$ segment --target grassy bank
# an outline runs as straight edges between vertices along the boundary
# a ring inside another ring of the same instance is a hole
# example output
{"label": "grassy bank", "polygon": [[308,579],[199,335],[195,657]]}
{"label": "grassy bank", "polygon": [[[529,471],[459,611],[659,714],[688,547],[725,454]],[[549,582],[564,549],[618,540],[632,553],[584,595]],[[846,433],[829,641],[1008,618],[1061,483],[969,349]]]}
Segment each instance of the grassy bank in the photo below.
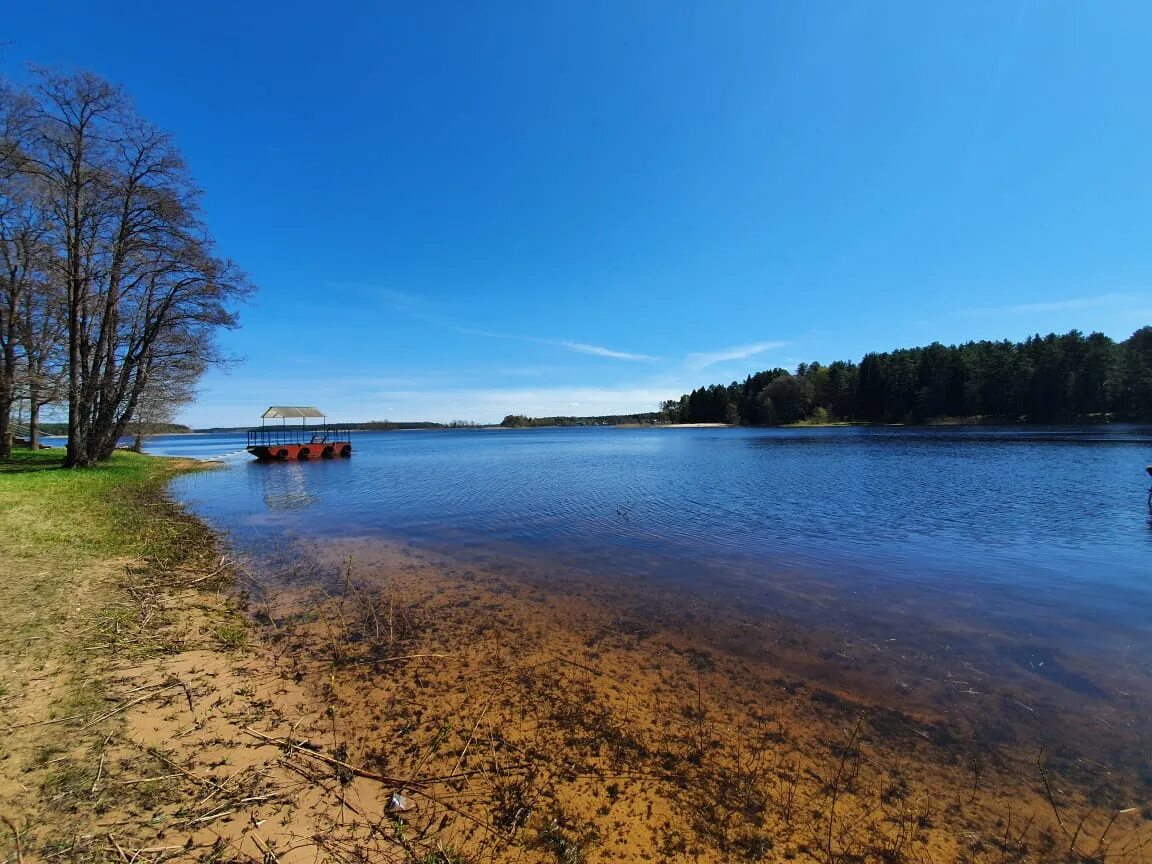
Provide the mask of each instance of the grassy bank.
{"label": "grassy bank", "polygon": [[[146,863],[182,861],[243,862],[387,861],[439,864],[460,860],[445,853],[433,835],[411,838],[387,814],[393,788],[384,777],[357,768],[361,790],[337,747],[330,756],[298,739],[299,730],[320,730],[318,742],[333,732],[333,710],[321,682],[303,682],[297,662],[270,618],[261,628],[246,613],[235,580],[248,577],[218,551],[216,535],[165,497],[165,486],[174,475],[202,467],[193,462],[119,453],[106,465],[85,472],[60,470],[61,451],[19,455],[0,466],[0,607],[4,612],[0,643],[0,863],[35,861]],[[360,834],[365,823],[346,816],[374,812],[368,839]]]}
{"label": "grassy bank", "polygon": [[[7,539],[0,553],[0,570],[10,575],[0,585],[0,603],[8,612],[0,651],[5,667],[50,660],[75,664],[81,673],[101,656],[76,636],[107,631],[111,646],[125,652],[130,647],[129,632],[135,628],[130,613],[141,601],[129,595],[129,570],[145,568],[190,571],[201,567],[215,552],[213,536],[163,497],[163,487],[176,473],[191,469],[196,463],[118,452],[107,465],[84,471],[60,470],[61,451],[20,454],[0,466],[0,531]],[[138,646],[134,653],[164,649],[162,643]]]}
{"label": "grassy bank", "polygon": [[[141,755],[128,753],[122,736],[130,678],[150,662],[175,657],[194,644],[242,640],[245,624],[228,600],[212,591],[228,576],[219,568],[213,535],[163,497],[164,486],[176,473],[192,469],[195,463],[118,452],[108,464],[86,471],[61,470],[62,450],[20,453],[0,466],[0,571],[0,608],[5,610],[0,647],[0,813],[7,823],[0,847],[4,859],[116,860],[114,834],[96,828],[111,821],[129,822],[174,790],[154,782],[112,787],[112,755],[130,762]],[[139,695],[163,697],[161,687],[138,682]],[[195,590],[194,601],[174,602],[178,591]],[[152,756],[137,765],[160,761]]]}

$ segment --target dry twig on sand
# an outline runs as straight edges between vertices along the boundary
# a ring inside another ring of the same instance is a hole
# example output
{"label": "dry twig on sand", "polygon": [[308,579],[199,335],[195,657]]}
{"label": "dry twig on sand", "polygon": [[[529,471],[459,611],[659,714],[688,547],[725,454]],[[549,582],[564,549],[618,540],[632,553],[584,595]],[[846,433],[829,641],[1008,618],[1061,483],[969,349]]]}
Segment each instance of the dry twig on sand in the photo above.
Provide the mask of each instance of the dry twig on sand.
{"label": "dry twig on sand", "polygon": [[18,864],[24,864],[21,834],[14,823],[5,815],[0,814],[0,820],[12,831],[16,847],[17,860]]}
{"label": "dry twig on sand", "polygon": [[338,768],[348,771],[358,776],[377,781],[383,784],[401,787],[421,787],[421,783],[411,780],[406,781],[388,777],[374,772],[368,771],[304,745],[292,741],[286,738],[277,738],[263,734],[248,727],[243,727],[244,732],[264,741],[295,752],[299,752]]}

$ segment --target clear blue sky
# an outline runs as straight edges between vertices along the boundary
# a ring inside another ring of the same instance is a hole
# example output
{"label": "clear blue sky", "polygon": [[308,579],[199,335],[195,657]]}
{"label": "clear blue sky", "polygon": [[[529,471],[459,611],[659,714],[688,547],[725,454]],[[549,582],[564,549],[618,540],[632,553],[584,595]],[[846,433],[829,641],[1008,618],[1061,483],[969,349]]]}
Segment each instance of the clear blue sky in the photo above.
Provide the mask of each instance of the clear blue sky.
{"label": "clear blue sky", "polygon": [[91,69],[125,86],[145,116],[174,134],[206,194],[206,212],[220,248],[250,272],[260,290],[224,347],[245,360],[226,375],[213,372],[183,419],[196,426],[252,422],[268,404],[316,403],[338,419],[500,419],[505,413],[584,414],[648,410],[688,389],[806,360],[858,359],[865,351],[1081,328],[1121,339],[1152,320],[1152,5],[1147,2],[823,2],[587,2],[249,3],[70,2],[7,4],[0,22],[0,72],[21,80],[27,63]]}

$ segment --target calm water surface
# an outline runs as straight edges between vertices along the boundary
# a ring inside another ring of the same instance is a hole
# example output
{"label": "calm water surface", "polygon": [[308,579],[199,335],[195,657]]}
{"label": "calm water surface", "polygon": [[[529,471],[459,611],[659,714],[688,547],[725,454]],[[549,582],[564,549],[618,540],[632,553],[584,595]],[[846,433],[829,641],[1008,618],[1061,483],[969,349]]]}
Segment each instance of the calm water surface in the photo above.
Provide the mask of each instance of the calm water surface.
{"label": "calm water surface", "polygon": [[358,433],[353,459],[260,465],[243,453],[243,436],[214,435],[157,437],[150,442],[152,452],[209,457],[226,455],[226,469],[182,477],[174,484],[174,495],[245,549],[259,552],[289,541],[376,537],[433,549],[528,561],[559,561],[588,573],[732,603],[744,609],[782,610],[793,618],[879,620],[907,614],[1045,641],[1064,651],[1119,651],[1147,662],[1152,653],[1152,524],[1146,504],[1152,428],[1127,426],[1086,428],[798,429],[602,429],[479,430]]}

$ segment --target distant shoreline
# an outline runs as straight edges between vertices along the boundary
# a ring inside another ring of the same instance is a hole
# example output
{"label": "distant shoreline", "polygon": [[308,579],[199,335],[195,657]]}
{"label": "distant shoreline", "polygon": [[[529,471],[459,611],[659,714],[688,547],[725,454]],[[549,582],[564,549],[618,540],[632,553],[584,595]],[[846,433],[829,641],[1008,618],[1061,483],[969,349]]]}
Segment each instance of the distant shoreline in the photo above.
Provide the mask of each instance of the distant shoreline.
{"label": "distant shoreline", "polygon": [[[683,423],[553,424],[549,425],[507,426],[492,424],[463,427],[416,425],[407,425],[390,428],[357,428],[356,424],[341,425],[352,432],[473,431],[512,431],[534,429],[601,428],[634,429],[741,429],[785,429],[863,427],[888,428],[946,428],[999,426],[1006,427],[1072,427],[1117,425],[1115,421],[1095,420],[1075,420],[1059,422],[1032,423],[1002,418],[941,418],[919,423],[883,423],[852,421],[801,422],[775,425],[752,425],[711,422]],[[251,427],[201,429],[179,432],[161,432],[145,434],[145,439],[163,436],[182,437],[216,435],[244,435]],[[42,433],[41,439],[66,439],[66,435],[58,433]],[[1141,421],[1121,421],[1121,425],[1126,424],[1141,425]]]}

